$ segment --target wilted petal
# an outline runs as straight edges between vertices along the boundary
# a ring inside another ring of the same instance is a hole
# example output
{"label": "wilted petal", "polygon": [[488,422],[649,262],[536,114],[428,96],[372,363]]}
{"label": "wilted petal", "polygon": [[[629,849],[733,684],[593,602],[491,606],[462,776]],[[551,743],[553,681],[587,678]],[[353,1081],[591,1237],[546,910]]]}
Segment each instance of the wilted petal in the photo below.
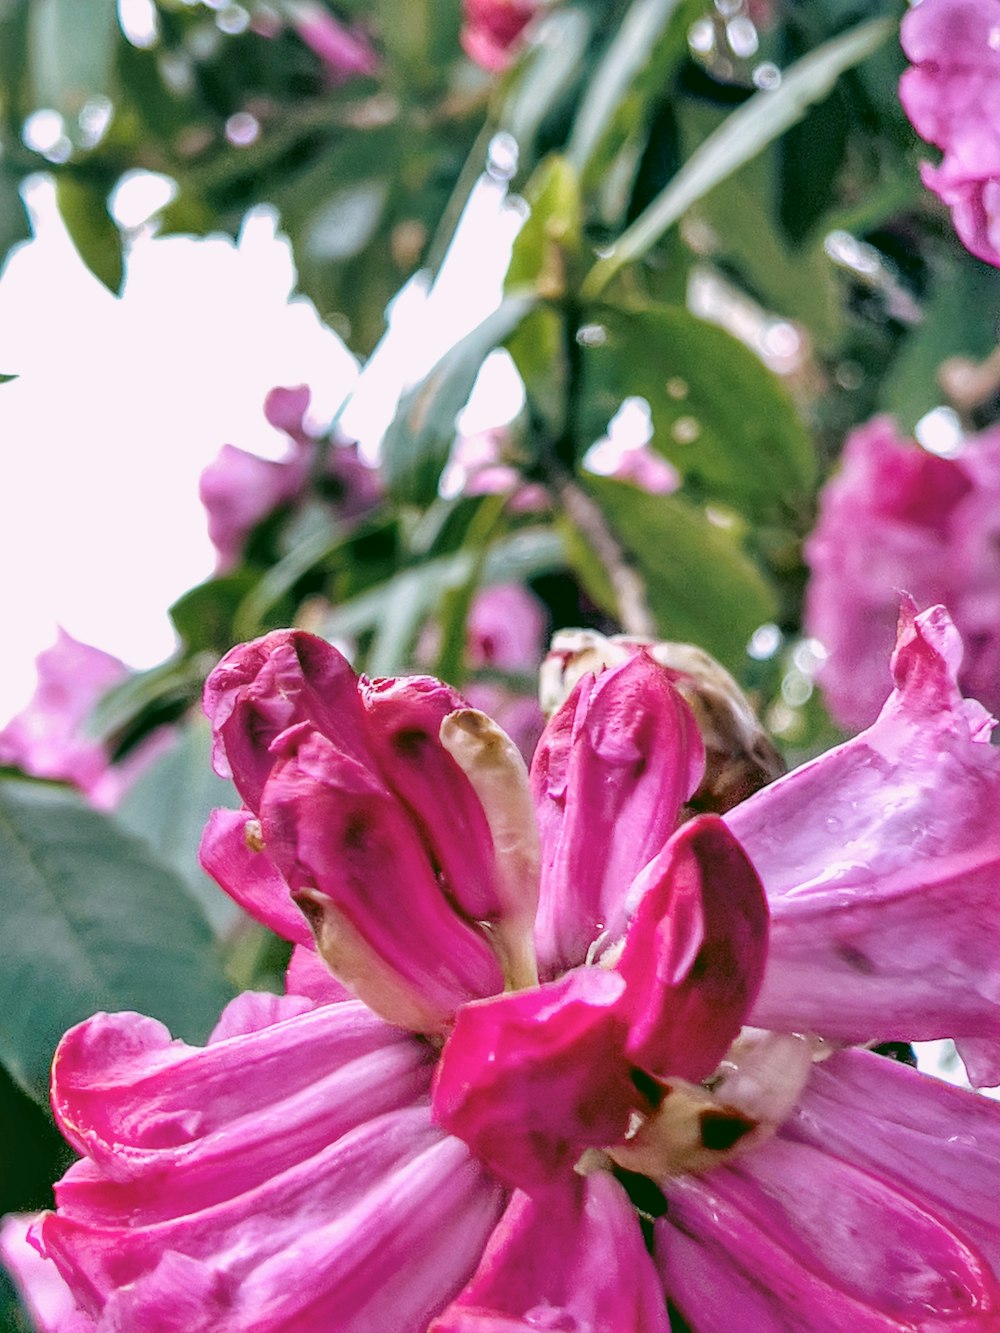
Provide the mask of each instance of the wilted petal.
{"label": "wilted petal", "polygon": [[767,905],[759,879],[736,840],[718,816],[702,816],[684,825],[632,885],[641,896],[616,968],[626,981],[625,1008],[630,1020],[626,1052],[632,1063],[661,1078],[677,1077],[697,1084],[714,1070],[739,1032],[761,984],[767,949]]}
{"label": "wilted petal", "polygon": [[455,1009],[467,1000],[492,994],[504,988],[500,967],[482,932],[459,917],[449,905],[417,835],[398,801],[373,771],[340,751],[324,736],[303,726],[282,738],[279,760],[264,791],[261,814],[266,846],[310,920],[320,953],[336,976],[385,1018],[420,1031],[445,1031]]}
{"label": "wilted petal", "polygon": [[308,720],[349,754],[360,757],[367,753],[362,710],[357,691],[357,679],[347,660],[326,641],[301,631],[281,630],[232,649],[209,675],[205,685],[204,707],[213,727],[213,761],[216,773],[231,779],[249,808],[258,813],[261,792],[273,765],[270,745],[284,730]]}
{"label": "wilted petal", "polygon": [[251,916],[285,939],[301,945],[313,946],[312,933],[304,916],[292,900],[288,885],[265,852],[256,847],[260,826],[248,810],[218,809],[212,812],[201,840],[199,858],[203,868],[235,902]]}
{"label": "wilted petal", "polygon": [[573,1167],[584,1148],[612,1143],[625,1135],[630,1109],[642,1100],[629,1079],[629,1067],[623,1056],[625,1026],[617,1011],[625,985],[617,973],[585,966],[535,990],[520,991],[461,1008],[437,1069],[433,1098],[435,1117],[446,1129],[464,1139],[503,1182],[530,1191],[545,1187]]}
{"label": "wilted petal", "polygon": [[431,1123],[426,1098],[433,1055],[423,1043],[382,1023],[355,1002],[312,1009],[301,998],[240,998],[213,1044],[200,1050],[172,1041],[161,1025],[135,1015],[98,1016],[66,1035],[54,1068],[54,1105],[61,1127],[83,1156],[57,1188],[58,1213],[41,1219],[39,1237],[86,1310],[121,1328],[182,1328],[175,1318],[191,1291],[199,1292],[188,1327],[236,1331],[386,1328],[421,1330],[469,1277],[504,1200],[457,1141],[445,1139]]}
{"label": "wilted petal", "polygon": [[501,911],[494,881],[493,847],[485,814],[477,796],[464,773],[439,740],[443,720],[454,711],[465,707],[465,700],[453,690],[431,677],[416,676],[364,683],[361,690],[371,746],[387,784],[410,811],[433,864],[441,869],[444,879],[443,888],[470,920],[495,920]]}
{"label": "wilted petal", "polygon": [[980,705],[961,699],[953,678],[961,647],[942,607],[914,617],[906,613],[893,666],[897,689],[872,728],[763,790],[725,816],[761,876],[772,909],[769,954],[764,982],[750,1020],[758,1026],[785,1031],[811,1031],[852,1045],[877,1040],[918,1040],[949,1036],[981,1039],[973,1079],[1000,1083],[1000,915],[996,910],[1000,852],[1000,752],[988,743],[990,720]]}
{"label": "wilted petal", "polygon": [[562,1186],[535,1199],[519,1192],[513,1196],[484,1253],[480,1268],[455,1302],[432,1324],[428,1333],[515,1333],[519,1330],[563,1329],[644,1333],[669,1333],[670,1326],[661,1281],[646,1251],[634,1209],[621,1186],[604,1170],[582,1177],[570,1177]]}
{"label": "wilted petal", "polygon": [[668,673],[643,652],[596,678],[585,675],[550,722],[537,748],[531,770],[542,845],[542,883],[536,930],[540,972],[546,978],[583,961],[591,944],[604,932],[611,941],[620,938],[626,925],[625,891],[639,871],[661,849],[675,827],[680,809],[699,783],[705,755],[690,709],[673,687]]}
{"label": "wilted petal", "polygon": [[889,1182],[807,1144],[778,1138],[732,1163],[700,1176],[680,1176],[665,1185],[668,1213],[656,1223],[656,1259],[669,1295],[698,1333],[728,1333],[736,1327],[759,1333],[782,1333],[791,1327],[809,1328],[810,1333],[896,1333],[900,1330],[993,1329],[1000,1315],[1000,1286],[976,1245],[920,1199],[919,1182]]}

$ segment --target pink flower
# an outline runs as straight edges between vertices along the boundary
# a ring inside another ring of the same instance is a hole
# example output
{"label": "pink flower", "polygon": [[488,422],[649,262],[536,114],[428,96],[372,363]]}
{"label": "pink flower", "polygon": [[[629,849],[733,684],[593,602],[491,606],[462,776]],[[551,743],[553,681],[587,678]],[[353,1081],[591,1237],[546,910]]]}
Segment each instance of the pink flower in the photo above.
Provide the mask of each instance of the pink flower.
{"label": "pink flower", "polygon": [[959,458],[940,458],[899,436],[890,417],[877,417],[848,436],[840,470],[822,493],[818,523],[804,550],[811,572],[804,617],[807,631],[822,643],[829,655],[818,677],[831,713],[841,726],[854,729],[871,723],[890,691],[891,679],[885,665],[894,637],[900,594],[909,592],[921,605],[947,604],[968,650],[960,678],[963,688],[993,709],[1000,708],[1000,447],[1000,432],[992,431],[968,440]]}
{"label": "pink flower", "polygon": [[489,72],[501,72],[510,63],[522,33],[540,9],[540,0],[463,0],[464,24],[461,35],[463,48],[473,61]]}
{"label": "pink flower", "polygon": [[75,639],[60,627],[55,644],[37,656],[37,687],[29,704],[0,730],[0,764],[16,766],[32,776],[68,782],[82,791],[97,808],[112,809],[137,771],[153,756],[148,741],[123,764],[113,765],[105,744],[87,735],[87,720],[102,696],[129,676],[128,667],[113,655]]}
{"label": "pink flower", "polygon": [[900,97],[907,115],[922,138],[944,150],[940,167],[922,166],[923,181],[951,208],[954,225],[962,242],[977,258],[1000,266],[1000,0],[923,0],[903,17],[900,42],[912,66],[901,76]]}
{"label": "pink flower", "polygon": [[323,498],[331,500],[340,518],[353,519],[377,503],[381,487],[376,473],[361,462],[353,444],[333,442],[328,445],[321,476],[314,481],[312,473],[319,443],[307,433],[303,424],[311,393],[305,385],[294,388],[275,388],[268,394],[264,409],[269,423],[289,436],[288,452],[282,460],[268,460],[227,444],[201,474],[199,492],[207,513],[209,536],[218,553],[217,573],[229,572],[244,555],[249,537],[262,522],[278,510],[300,504],[315,484]]}
{"label": "pink flower", "polygon": [[[953,680],[955,633],[940,611],[906,619],[893,664],[898,688],[873,730],[751,797],[728,814],[673,825],[701,776],[702,744],[671,673],[642,652],[597,677],[584,674],[548,727],[528,777],[504,735],[434,680],[358,681],[330,646],[301,633],[280,632],[230,653],[207,683],[220,770],[230,772],[248,808],[216,818],[205,843],[204,862],[241,901],[296,944],[287,994],[234,1000],[204,1050],[173,1042],[161,1025],[135,1014],[99,1015],[67,1033],[54,1061],[53,1110],[80,1157],[32,1236],[74,1292],[79,1328],[217,1331],[426,1329],[441,1333],[565,1327],[669,1333],[669,1301],[695,1332],[996,1328],[1000,1309],[995,1201],[1000,1182],[1000,1109],[848,1044],[955,1032],[975,1072],[1000,1070],[1000,922],[989,898],[1000,860],[993,810],[1000,790],[1000,755],[987,743],[988,715],[960,698]],[[379,1015],[335,989],[310,995],[322,956]],[[760,868],[770,901],[774,946],[766,956],[767,914],[759,880],[740,843]]]}

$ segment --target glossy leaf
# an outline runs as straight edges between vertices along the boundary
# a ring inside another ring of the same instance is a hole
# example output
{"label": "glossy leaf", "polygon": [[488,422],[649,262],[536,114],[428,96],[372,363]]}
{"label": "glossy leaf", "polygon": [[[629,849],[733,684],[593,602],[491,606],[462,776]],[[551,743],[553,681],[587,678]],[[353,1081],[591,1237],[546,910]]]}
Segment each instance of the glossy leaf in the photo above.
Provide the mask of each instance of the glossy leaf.
{"label": "glossy leaf", "polygon": [[95,1011],[133,1009],[156,1016],[186,1040],[203,1041],[230,995],[206,920],[181,879],[153,858],[146,847],[67,790],[18,779],[0,781],[0,860],[5,868],[0,885],[0,905],[5,923],[4,967],[0,973],[0,1059],[15,1081],[38,1100],[45,1100],[52,1052],[64,1030]]}
{"label": "glossy leaf", "polygon": [[507,296],[500,306],[442,358],[418,384],[404,394],[383,441],[383,457],[387,484],[398,499],[409,503],[426,504],[436,496],[438,482],[455,438],[457,416],[466,403],[485,357],[509,336],[534,305],[534,298],[529,295]]}
{"label": "glossy leaf", "polygon": [[653,446],[670,460],[701,498],[724,502],[753,517],[793,508],[815,479],[816,465],[810,438],[781,382],[739,341],[719,327],[699,319],[680,306],[631,311],[611,310],[600,313],[601,338],[583,352],[592,435],[600,433],[626,396],[639,394],[649,402],[654,429]]}
{"label": "glossy leaf", "polygon": [[762,573],[741,548],[733,533],[711,522],[699,508],[677,495],[652,495],[628,483],[589,477],[585,485],[598,502],[610,527],[644,578],[648,600],[661,637],[698,643],[732,669],[738,670],[745,657],[745,647],[755,629],[775,615],[774,595]]}

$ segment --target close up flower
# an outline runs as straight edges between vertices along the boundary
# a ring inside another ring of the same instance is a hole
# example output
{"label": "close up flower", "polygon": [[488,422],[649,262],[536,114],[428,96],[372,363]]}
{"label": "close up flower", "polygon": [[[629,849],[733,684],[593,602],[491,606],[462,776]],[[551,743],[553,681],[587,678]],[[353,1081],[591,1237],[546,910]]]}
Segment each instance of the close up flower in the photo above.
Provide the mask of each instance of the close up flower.
{"label": "close up flower", "polygon": [[828,655],[818,675],[830,713],[841,726],[854,730],[873,722],[893,683],[887,668],[901,594],[909,594],[922,606],[944,603],[954,620],[966,649],[959,677],[962,689],[996,712],[1000,707],[1000,433],[995,429],[967,439],[957,458],[940,458],[900,435],[891,417],[879,416],[854,431],[846,441],[839,471],[821,493],[819,519],[804,551],[812,575],[807,589],[804,620],[806,631],[821,642]]}
{"label": "close up flower", "polygon": [[245,809],[216,814],[203,841],[203,863],[239,903],[294,944],[286,996],[244,994],[228,1007],[204,1049],[173,1041],[161,1024],[135,1014],[98,1015],[67,1033],[53,1063],[53,1110],[79,1156],[31,1236],[71,1289],[77,1308],[60,1330],[501,1332],[545,1328],[667,1333],[675,1311],[695,1333],[996,1328],[1000,1313],[1000,1247],[993,1218],[1000,1181],[1000,1108],[863,1049],[880,1042],[956,1036],[973,1079],[1000,1082],[1000,927],[993,894],[1000,858],[1000,755],[988,742],[993,719],[956,689],[957,637],[941,608],[917,617],[905,607],[893,666],[896,690],[871,730],[739,802],[725,815],[684,816],[703,781],[706,749],[677,671],[636,646],[614,667],[581,674],[547,726],[528,772],[508,737],[447,687],[427,677],[365,681],[322,639],[286,630],[231,651],[206,684],[218,771],[233,778]]}
{"label": "close up flower", "polygon": [[902,75],[899,99],[919,136],[943,150],[940,166],[922,165],[922,180],[951,209],[955,230],[970,252],[986,262],[1000,267],[1000,40],[1000,0],[925,0],[909,9],[901,24],[901,44],[912,66]]}

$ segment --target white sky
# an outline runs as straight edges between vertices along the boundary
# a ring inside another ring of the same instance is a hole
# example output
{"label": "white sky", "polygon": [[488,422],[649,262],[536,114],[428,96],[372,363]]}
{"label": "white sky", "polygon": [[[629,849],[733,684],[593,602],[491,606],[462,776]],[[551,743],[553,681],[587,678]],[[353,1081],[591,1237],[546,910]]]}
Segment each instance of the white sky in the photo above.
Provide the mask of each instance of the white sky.
{"label": "white sky", "polygon": [[[200,472],[226,442],[265,454],[281,453],[282,439],[263,419],[262,400],[273,385],[310,384],[317,424],[328,421],[355,382],[355,362],[306,301],[293,299],[294,272],[288,248],[267,216],[251,217],[236,245],[226,238],[141,237],[131,250],[122,300],[116,300],[85,270],[55,213],[52,187],[41,181],[30,192],[38,238],[13,253],[0,280],[0,371],[20,378],[0,387],[0,623],[3,633],[0,679],[0,723],[24,703],[34,685],[33,657],[53,640],[57,625],[141,668],[168,656],[175,644],[165,608],[181,593],[210,574],[214,561],[196,488]],[[398,303],[392,338],[371,366],[371,380],[353,413],[353,429],[380,434],[402,379],[417,379],[453,340],[475,325],[496,304],[518,215],[503,206],[503,188],[484,180],[469,208],[473,215],[429,305],[421,290],[409,290]],[[485,246],[483,227],[494,226]]]}

